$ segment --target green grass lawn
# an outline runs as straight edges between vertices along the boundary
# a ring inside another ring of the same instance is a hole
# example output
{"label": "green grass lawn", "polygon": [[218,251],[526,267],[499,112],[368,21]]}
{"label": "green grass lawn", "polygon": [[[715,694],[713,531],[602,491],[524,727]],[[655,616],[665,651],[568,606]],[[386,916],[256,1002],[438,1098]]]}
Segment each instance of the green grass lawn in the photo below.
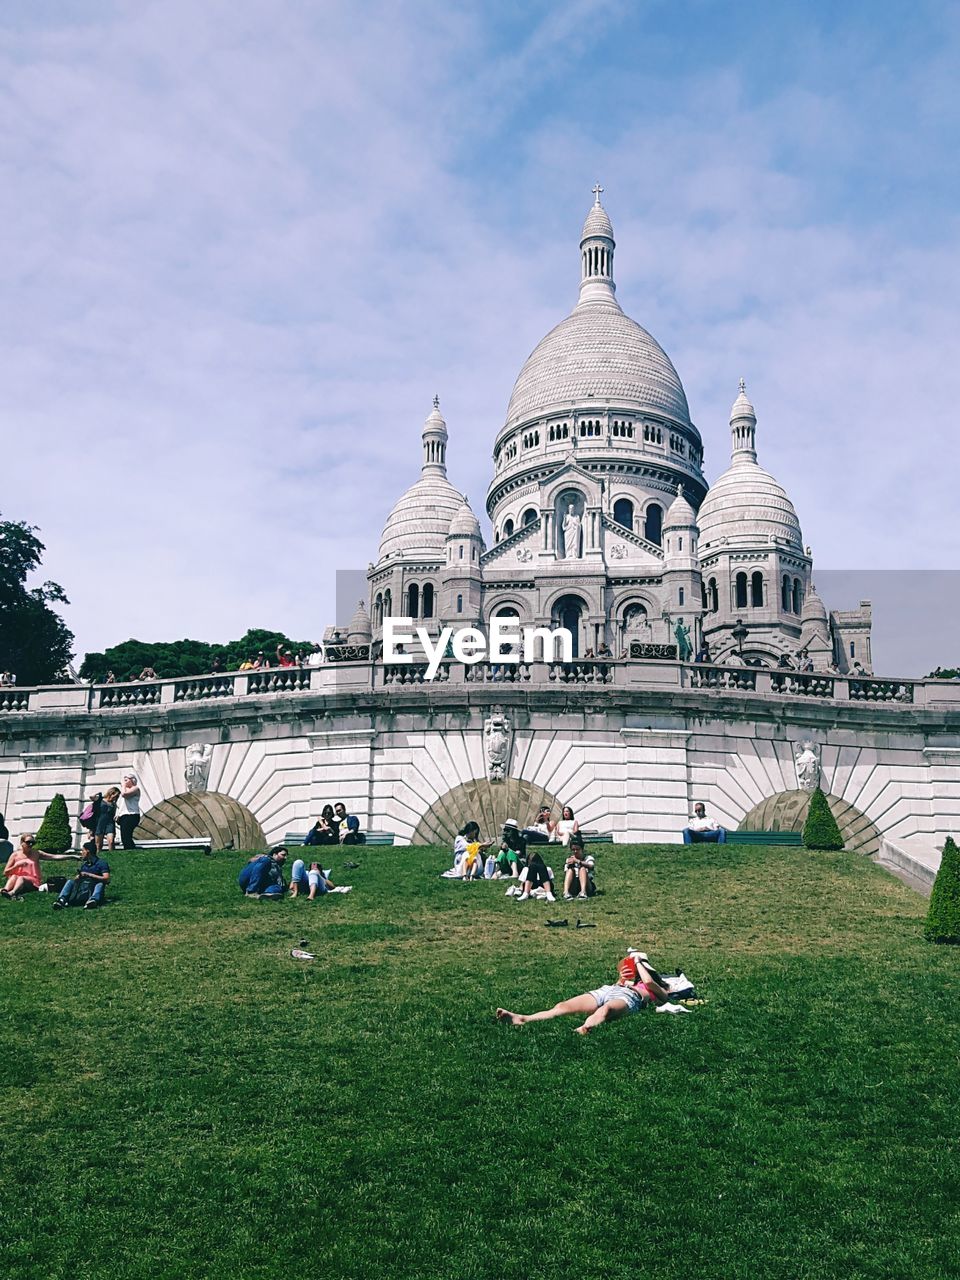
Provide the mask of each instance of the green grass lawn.
{"label": "green grass lawn", "polygon": [[[53,912],[45,895],[0,904],[4,1215],[0,1259],[4,1277],[437,1277],[608,1277],[641,1280],[957,1276],[960,1208],[960,951],[921,942],[925,900],[857,855],[705,845],[600,849],[600,895],[578,912],[598,928],[575,931],[573,904],[516,904],[498,884],[440,881],[445,851],[361,849],[351,895],[266,904],[241,898],[235,883],[241,855],[112,854],[114,899],[102,911]],[[571,1018],[519,1029],[494,1023],[497,1004],[527,1012],[613,979],[617,959],[635,941],[668,971],[681,964],[709,1002],[685,1016],[636,1015],[579,1038]],[[311,966],[288,957],[302,938],[321,958]],[[543,927],[556,914],[570,916],[569,930]]]}

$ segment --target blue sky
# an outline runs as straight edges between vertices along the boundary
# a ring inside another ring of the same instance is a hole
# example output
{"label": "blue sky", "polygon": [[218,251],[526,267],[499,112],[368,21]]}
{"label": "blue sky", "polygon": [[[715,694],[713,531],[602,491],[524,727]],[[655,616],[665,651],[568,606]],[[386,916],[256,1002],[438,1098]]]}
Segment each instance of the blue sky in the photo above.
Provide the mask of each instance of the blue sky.
{"label": "blue sky", "polygon": [[956,404],[960,403],[957,148],[960,11],[948,3],[743,4],[690,0],[595,0],[520,4],[221,2],[51,3],[7,3],[0,15],[0,511],[42,526],[47,574],[65,585],[80,653],[127,638],[228,638],[256,625],[316,636],[335,615],[334,571],[366,565],[392,503],[419,472],[419,430],[436,391],[450,427],[449,476],[482,512],[493,441],[523,359],[576,300],[579,229],[598,177],[617,234],[617,291],[625,310],[656,336],[676,364],[705,443],[708,478],[728,462],[728,412],[742,374],[757,410],[760,459],[788,489],[821,569],[948,569],[958,564]]}

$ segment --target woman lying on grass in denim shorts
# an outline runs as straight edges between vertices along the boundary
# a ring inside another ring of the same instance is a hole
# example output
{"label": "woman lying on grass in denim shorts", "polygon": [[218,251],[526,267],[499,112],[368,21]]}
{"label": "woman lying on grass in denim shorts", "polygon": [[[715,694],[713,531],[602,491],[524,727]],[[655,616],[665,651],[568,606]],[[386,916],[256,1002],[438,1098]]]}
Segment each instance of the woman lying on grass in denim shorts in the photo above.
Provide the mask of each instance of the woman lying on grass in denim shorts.
{"label": "woman lying on grass in denim shorts", "polygon": [[645,953],[631,949],[618,966],[618,982],[559,1002],[551,1008],[528,1015],[517,1014],[501,1008],[496,1011],[497,1019],[518,1026],[571,1014],[587,1014],[586,1020],[576,1030],[578,1034],[585,1035],[604,1022],[637,1012],[646,1006],[667,1000],[669,993],[661,983],[659,974],[650,965]]}

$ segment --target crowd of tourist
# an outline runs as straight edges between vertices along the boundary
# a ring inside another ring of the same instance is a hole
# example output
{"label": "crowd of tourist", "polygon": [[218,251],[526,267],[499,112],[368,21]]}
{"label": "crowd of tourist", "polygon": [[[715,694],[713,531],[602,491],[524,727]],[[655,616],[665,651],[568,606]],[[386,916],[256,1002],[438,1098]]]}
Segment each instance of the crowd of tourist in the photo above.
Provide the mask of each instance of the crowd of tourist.
{"label": "crowd of tourist", "polygon": [[[286,895],[295,898],[303,894],[310,900],[331,892],[341,893],[350,891],[350,886],[336,886],[331,878],[331,870],[324,870],[318,861],[308,863],[302,858],[294,859],[287,879],[285,866],[290,852],[285,845],[276,845],[265,854],[254,855],[242,869],[237,882],[245,896],[268,900],[276,900]],[[320,816],[301,840],[304,847],[332,846],[356,846],[365,842],[359,819],[348,812],[343,802],[323,805]]]}
{"label": "crowd of tourist", "polygon": [[558,845],[566,851],[563,869],[562,897],[566,900],[591,897],[596,891],[594,876],[595,858],[586,854],[583,837],[571,806],[563,806],[560,819],[554,819],[550,805],[541,805],[534,821],[522,829],[516,819],[506,819],[498,840],[482,839],[479,824],[472,820],[465,823],[455,838],[453,849],[453,865],[441,876],[464,881],[484,879],[513,881],[505,893],[520,902],[535,898],[556,902],[555,872],[544,859],[540,846]]}
{"label": "crowd of tourist", "polygon": [[109,787],[105,792],[95,791],[88,798],[79,818],[80,825],[89,831],[98,853],[104,849],[113,850],[118,828],[123,849],[130,850],[135,848],[134,833],[140,822],[140,785],[135,773],[128,771],[121,776],[120,786]]}

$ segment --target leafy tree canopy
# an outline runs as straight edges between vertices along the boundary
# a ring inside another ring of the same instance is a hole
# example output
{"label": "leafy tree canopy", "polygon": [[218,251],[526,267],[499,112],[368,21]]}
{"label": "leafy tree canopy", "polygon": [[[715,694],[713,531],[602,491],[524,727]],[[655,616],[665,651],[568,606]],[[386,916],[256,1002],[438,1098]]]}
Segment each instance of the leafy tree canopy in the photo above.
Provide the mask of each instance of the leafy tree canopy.
{"label": "leafy tree canopy", "polygon": [[68,602],[62,588],[51,581],[29,590],[26,585],[27,577],[39,568],[45,548],[37,537],[35,528],[19,521],[0,520],[0,671],[12,671],[21,685],[54,683],[71,658],[73,651],[73,636],[60,616],[49,605]]}
{"label": "leafy tree canopy", "polygon": [[200,675],[210,672],[216,659],[223,670],[236,670],[245,659],[255,660],[260,651],[275,666],[277,646],[282,645],[294,654],[301,652],[305,657],[313,648],[313,641],[296,641],[279,632],[264,629],[251,629],[241,638],[222,645],[189,639],[177,641],[152,643],[131,639],[101,652],[87,653],[80,668],[81,678],[102,682],[112,670],[118,681],[136,680],[144,669],[152,668],[160,679]]}

